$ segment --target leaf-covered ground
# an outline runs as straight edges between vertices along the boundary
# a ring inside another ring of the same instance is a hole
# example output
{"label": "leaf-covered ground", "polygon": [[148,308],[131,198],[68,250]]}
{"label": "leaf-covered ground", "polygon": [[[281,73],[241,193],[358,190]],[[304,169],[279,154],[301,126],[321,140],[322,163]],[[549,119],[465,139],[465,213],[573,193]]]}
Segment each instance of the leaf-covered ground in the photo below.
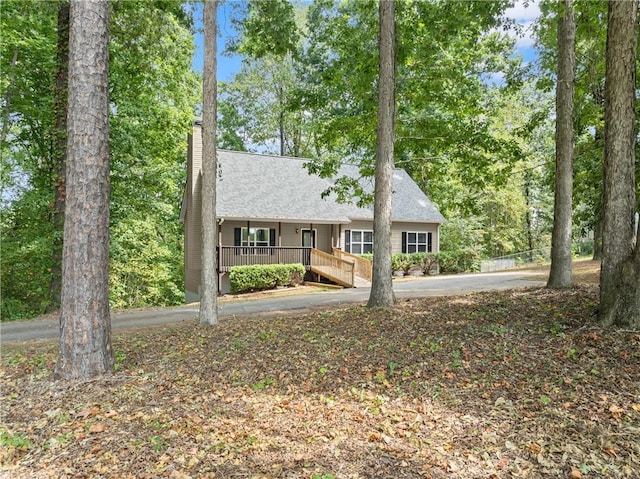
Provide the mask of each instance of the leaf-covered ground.
{"label": "leaf-covered ground", "polygon": [[531,289],[406,301],[389,310],[370,310],[359,306],[311,314],[227,319],[213,329],[186,326],[115,335],[117,371],[114,376],[85,383],[52,382],[50,377],[55,357],[55,344],[5,349],[0,372],[2,423],[0,430],[0,475],[15,478],[63,477],[208,478],[383,478],[640,477],[640,332],[603,330],[596,326],[597,286],[581,286],[565,291]]}

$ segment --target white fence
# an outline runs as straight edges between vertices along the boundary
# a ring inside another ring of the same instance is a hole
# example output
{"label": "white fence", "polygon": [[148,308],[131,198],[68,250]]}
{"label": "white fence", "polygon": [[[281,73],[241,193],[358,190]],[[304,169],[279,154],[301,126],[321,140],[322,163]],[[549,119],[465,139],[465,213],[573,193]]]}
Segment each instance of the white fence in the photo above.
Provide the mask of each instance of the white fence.
{"label": "white fence", "polygon": [[[481,272],[487,272],[496,271],[513,268],[520,265],[545,263],[550,261],[551,247],[546,247],[484,260],[481,260]],[[593,240],[588,240],[572,244],[573,254],[582,256],[592,254],[593,248]]]}
{"label": "white fence", "polygon": [[550,247],[547,247],[513,254],[481,261],[481,272],[487,272],[496,271],[513,268],[519,265],[526,264],[534,264],[546,262],[550,260]]}

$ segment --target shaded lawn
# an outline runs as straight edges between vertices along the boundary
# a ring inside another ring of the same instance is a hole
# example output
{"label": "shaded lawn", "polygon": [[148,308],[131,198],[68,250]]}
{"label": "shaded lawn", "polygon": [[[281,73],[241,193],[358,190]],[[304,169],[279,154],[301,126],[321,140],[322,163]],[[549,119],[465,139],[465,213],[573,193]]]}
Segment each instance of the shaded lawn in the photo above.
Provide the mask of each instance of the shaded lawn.
{"label": "shaded lawn", "polygon": [[[572,275],[574,283],[599,285],[600,266],[600,262],[585,258],[581,258],[579,259],[574,259],[572,263]],[[536,278],[543,281],[547,281],[549,274],[550,264],[537,265],[523,265],[517,269],[525,269],[535,271],[540,271],[540,276]]]}
{"label": "shaded lawn", "polygon": [[640,332],[600,330],[594,323],[598,289],[588,285],[564,291],[531,289],[405,301],[390,310],[358,307],[304,315],[297,313],[275,318],[233,318],[210,330],[193,325],[116,335],[117,373],[111,377],[84,383],[51,383],[50,375],[55,357],[55,343],[4,351],[0,375],[3,426],[0,432],[0,471],[8,477],[159,477],[374,478],[640,477]]}

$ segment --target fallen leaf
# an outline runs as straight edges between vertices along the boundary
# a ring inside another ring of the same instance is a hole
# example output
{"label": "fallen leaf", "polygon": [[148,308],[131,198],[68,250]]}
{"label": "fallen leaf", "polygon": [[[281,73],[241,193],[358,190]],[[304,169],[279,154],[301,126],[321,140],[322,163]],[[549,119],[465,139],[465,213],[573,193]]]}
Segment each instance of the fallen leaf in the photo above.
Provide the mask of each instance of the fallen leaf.
{"label": "fallen leaf", "polygon": [[528,449],[537,454],[541,452],[542,451],[542,447],[538,444],[536,443],[532,443],[528,445]]}
{"label": "fallen leaf", "polygon": [[92,425],[91,425],[89,429],[89,432],[92,433],[101,433],[105,431],[105,425],[102,423],[96,423]]}
{"label": "fallen leaf", "polygon": [[91,407],[93,408],[88,408],[84,409],[76,414],[76,417],[79,417],[85,419],[91,416],[95,416],[99,413],[99,409],[96,407]]}
{"label": "fallen leaf", "polygon": [[624,409],[620,407],[615,404],[611,404],[609,408],[609,412],[611,413],[612,417],[616,419],[620,419],[621,416],[624,411]]}
{"label": "fallen leaf", "polygon": [[582,474],[580,470],[574,467],[573,466],[569,476],[572,479],[580,479],[582,478]]}

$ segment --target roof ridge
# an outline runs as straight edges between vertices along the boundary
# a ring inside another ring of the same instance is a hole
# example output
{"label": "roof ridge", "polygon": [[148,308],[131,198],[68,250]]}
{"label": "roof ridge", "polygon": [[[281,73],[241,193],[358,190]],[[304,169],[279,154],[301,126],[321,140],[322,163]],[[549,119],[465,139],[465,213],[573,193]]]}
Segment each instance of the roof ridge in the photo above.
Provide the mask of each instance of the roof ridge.
{"label": "roof ridge", "polygon": [[306,160],[307,161],[311,161],[311,158],[301,157],[297,157],[285,155],[281,155],[268,153],[262,153],[242,151],[219,148],[218,151],[241,155],[266,157],[288,159],[302,161]]}

